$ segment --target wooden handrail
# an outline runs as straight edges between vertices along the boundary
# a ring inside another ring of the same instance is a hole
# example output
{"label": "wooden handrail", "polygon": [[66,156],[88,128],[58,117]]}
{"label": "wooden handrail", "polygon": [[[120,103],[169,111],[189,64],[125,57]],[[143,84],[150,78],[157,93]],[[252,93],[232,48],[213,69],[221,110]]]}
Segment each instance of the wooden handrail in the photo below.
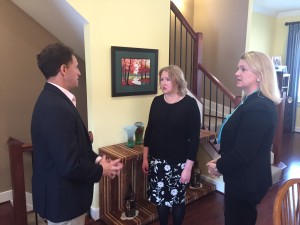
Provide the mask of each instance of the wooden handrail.
{"label": "wooden handrail", "polygon": [[170,7],[171,9],[179,20],[183,25],[191,36],[192,36],[195,41],[197,37],[196,38],[196,33],[193,29],[189,24],[185,18],[182,14],[178,9],[175,4],[171,1],[170,2]]}
{"label": "wooden handrail", "polygon": [[10,166],[11,174],[11,178],[13,198],[13,202],[14,224],[17,225],[28,225],[27,216],[26,202],[25,191],[24,165],[23,158],[23,152],[32,152],[32,145],[28,144],[24,144],[24,143],[14,138],[9,137],[7,142],[9,149]]}
{"label": "wooden handrail", "polygon": [[233,102],[234,102],[235,107],[240,103],[241,99],[241,97],[240,96],[236,96],[220,82],[216,77],[205,68],[202,64],[198,64],[198,69],[200,69],[210,81],[212,81],[225,95]]}

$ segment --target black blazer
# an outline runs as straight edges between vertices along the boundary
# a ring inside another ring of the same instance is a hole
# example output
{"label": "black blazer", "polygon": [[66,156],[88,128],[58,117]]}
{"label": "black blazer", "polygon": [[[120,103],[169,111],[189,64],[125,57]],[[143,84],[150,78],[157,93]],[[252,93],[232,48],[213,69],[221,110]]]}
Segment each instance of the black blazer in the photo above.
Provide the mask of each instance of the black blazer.
{"label": "black blazer", "polygon": [[102,167],[94,163],[97,155],[92,149],[91,142],[87,131],[76,108],[64,93],[52,84],[46,83],[44,88],[39,97],[34,108],[31,125],[31,132],[33,148],[33,172],[32,183],[33,205],[34,210],[42,217],[54,222],[63,222],[77,217],[87,212],[92,202],[93,194],[93,187],[94,183],[99,181],[102,175]]}
{"label": "black blazer", "polygon": [[260,92],[256,92],[246,98],[243,103],[239,106],[228,120],[223,128],[220,146],[221,157],[217,162],[217,168],[223,175],[224,182],[226,187],[232,187],[237,190],[248,192],[266,192],[272,183],[271,170],[271,160],[270,153],[277,122],[276,106],[272,101],[265,97]]}

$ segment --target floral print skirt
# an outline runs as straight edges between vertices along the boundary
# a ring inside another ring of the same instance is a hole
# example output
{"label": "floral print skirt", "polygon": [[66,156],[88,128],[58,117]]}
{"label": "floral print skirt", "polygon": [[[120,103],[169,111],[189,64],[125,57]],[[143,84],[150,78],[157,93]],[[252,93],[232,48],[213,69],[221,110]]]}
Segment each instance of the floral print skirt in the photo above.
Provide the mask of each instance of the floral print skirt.
{"label": "floral print skirt", "polygon": [[186,184],[181,183],[180,180],[181,174],[184,168],[185,163],[168,163],[167,161],[153,158],[151,158],[150,163],[148,182],[148,187],[147,192],[148,200],[157,205],[163,205],[171,207],[175,204],[185,204]]}

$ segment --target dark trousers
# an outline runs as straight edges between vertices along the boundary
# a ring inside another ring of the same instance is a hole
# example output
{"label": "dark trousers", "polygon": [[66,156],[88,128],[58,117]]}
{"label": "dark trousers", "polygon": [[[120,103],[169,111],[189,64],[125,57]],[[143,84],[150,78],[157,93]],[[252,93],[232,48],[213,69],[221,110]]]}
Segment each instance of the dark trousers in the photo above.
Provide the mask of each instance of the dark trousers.
{"label": "dark trousers", "polygon": [[265,194],[265,192],[243,192],[242,190],[238,190],[227,187],[225,189],[225,196],[224,200],[225,209],[224,213],[225,219],[225,225],[255,225],[257,217],[257,203],[258,205]]}

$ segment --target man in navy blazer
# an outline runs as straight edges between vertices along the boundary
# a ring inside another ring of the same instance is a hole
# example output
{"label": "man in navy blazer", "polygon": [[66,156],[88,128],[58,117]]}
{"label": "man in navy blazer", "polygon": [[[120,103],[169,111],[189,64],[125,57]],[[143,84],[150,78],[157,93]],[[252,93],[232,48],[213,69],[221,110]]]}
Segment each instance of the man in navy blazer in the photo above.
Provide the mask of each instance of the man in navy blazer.
{"label": "man in navy blazer", "polygon": [[123,165],[119,159],[115,160],[107,160],[105,156],[101,157],[96,154],[92,149],[92,143],[88,132],[77,110],[73,101],[75,97],[69,90],[78,86],[79,78],[81,74],[78,68],[78,62],[74,54],[73,50],[66,46],[57,43],[47,46],[41,53],[37,55],[37,62],[40,69],[47,81],[35,105],[32,117],[31,130],[33,149],[33,173],[32,182],[33,206],[35,211],[43,218],[48,219],[48,224],[73,225],[84,225],[85,214],[89,209],[92,203],[94,183],[99,182],[102,176],[109,176],[112,178],[118,174]]}

